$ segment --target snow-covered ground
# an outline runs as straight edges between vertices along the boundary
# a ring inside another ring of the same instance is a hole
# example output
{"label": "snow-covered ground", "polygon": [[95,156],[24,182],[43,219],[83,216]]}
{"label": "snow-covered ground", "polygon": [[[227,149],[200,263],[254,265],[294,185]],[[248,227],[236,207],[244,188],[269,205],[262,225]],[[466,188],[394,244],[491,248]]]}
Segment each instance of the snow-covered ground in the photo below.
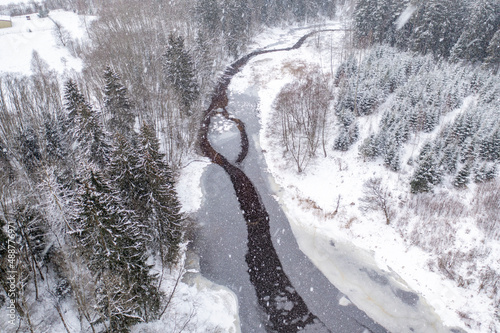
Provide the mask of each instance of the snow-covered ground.
{"label": "snow-covered ground", "polygon": [[[188,251],[187,257],[182,259],[184,267],[175,269],[168,274],[162,288],[167,297],[174,291],[173,296],[167,309],[160,320],[136,325],[132,328],[131,333],[191,332],[195,333],[216,332],[239,333],[240,329],[238,313],[238,303],[235,294],[227,288],[215,284],[202,276],[199,272],[198,259],[196,255]],[[177,279],[181,273],[182,268],[182,277],[176,286]]]}
{"label": "snow-covered ground", "polygon": [[31,74],[31,65],[32,55],[35,50],[39,55],[51,68],[61,74],[68,71],[80,71],[82,68],[82,61],[71,54],[69,50],[64,46],[60,40],[55,21],[63,28],[63,38],[70,37],[75,40],[82,40],[86,38],[86,25],[92,21],[93,17],[78,15],[72,12],[60,10],[54,10],[49,13],[49,17],[41,18],[35,13],[28,15],[11,17],[13,27],[0,29],[0,45],[2,45],[2,50],[0,53],[0,73],[16,73],[27,75]]}
{"label": "snow-covered ground", "polygon": [[[272,125],[270,121],[273,101],[282,87],[293,80],[293,72],[300,66],[320,66],[325,74],[333,73],[341,58],[342,52],[341,33],[324,33],[318,37],[313,37],[299,50],[283,53],[266,54],[251,61],[239,76],[235,77],[230,88],[236,91],[244,91],[250,85],[258,85],[260,102],[259,108],[262,124],[262,131],[259,139],[276,186],[276,195],[285,210],[301,248],[329,279],[342,289],[346,276],[339,276],[339,257],[328,243],[340,245],[345,251],[362,253],[380,269],[387,271],[409,289],[418,292],[435,311],[445,325],[459,327],[471,332],[494,332],[496,311],[492,300],[483,293],[478,293],[476,284],[467,288],[459,286],[436,269],[437,257],[412,244],[393,225],[386,225],[382,212],[366,212],[360,209],[360,199],[363,195],[363,185],[369,178],[380,177],[387,186],[396,204],[407,200],[410,171],[404,169],[399,173],[390,172],[379,162],[364,162],[358,155],[358,146],[369,133],[370,127],[378,126],[379,114],[360,120],[360,139],[347,153],[336,152],[329,148],[327,158],[318,158],[309,165],[304,173],[298,174],[293,165],[283,158],[282,147],[277,146],[267,134]],[[275,28],[254,39],[260,43],[255,48],[270,45],[274,48],[292,45],[305,31]],[[454,230],[458,236],[454,247],[467,248],[485,238],[472,221],[466,219],[456,222]],[[500,250],[498,244],[486,244],[492,251],[481,265],[498,265]],[[362,309],[377,318],[378,313],[372,313],[368,300],[359,299],[347,289],[346,294]],[[419,229],[418,217],[407,215],[408,210],[400,211],[396,219],[412,224],[414,231]],[[406,161],[411,154],[416,155],[425,138],[421,135],[408,144]],[[463,106],[446,116],[441,122],[450,121],[469,104],[475,102],[472,96],[465,100]],[[472,188],[461,194],[466,197],[474,193]],[[354,288],[346,282],[345,288]],[[340,195],[338,212],[335,212]],[[437,130],[428,135],[436,135]]]}

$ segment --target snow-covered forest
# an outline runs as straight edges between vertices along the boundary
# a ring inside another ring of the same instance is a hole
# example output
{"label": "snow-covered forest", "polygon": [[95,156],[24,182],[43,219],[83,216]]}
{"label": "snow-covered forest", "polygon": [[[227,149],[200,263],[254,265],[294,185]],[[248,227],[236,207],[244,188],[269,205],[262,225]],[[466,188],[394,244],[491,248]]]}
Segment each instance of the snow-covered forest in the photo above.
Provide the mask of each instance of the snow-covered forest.
{"label": "snow-covered forest", "polygon": [[[227,65],[252,51],[281,43],[292,30],[299,37],[330,23],[343,33],[319,35],[287,58],[256,60],[235,82],[233,90],[258,86],[260,100],[256,110],[263,121],[259,141],[270,171],[281,190],[278,196],[293,225],[295,219],[326,237],[339,237],[375,254],[376,262],[399,275],[434,307],[444,323],[472,332],[500,333],[500,165],[500,3],[496,0],[249,0],[111,0],[104,3],[93,0],[0,1],[0,15],[11,18],[13,27],[1,29],[0,55],[0,332],[239,332],[237,299],[232,290],[204,279],[188,245],[197,237],[201,172],[208,163],[198,145],[200,125],[217,81]],[[445,284],[450,286],[448,295],[436,291]],[[301,248],[311,259],[316,256]],[[243,84],[243,77],[254,80]]]}

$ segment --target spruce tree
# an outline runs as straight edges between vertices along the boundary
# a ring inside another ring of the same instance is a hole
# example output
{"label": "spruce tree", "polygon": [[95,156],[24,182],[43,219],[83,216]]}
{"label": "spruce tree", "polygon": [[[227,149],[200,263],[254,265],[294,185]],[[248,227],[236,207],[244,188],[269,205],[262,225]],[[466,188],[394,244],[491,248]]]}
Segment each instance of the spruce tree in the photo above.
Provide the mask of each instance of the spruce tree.
{"label": "spruce tree", "polygon": [[82,113],[84,114],[88,112],[88,106],[83,95],[80,91],[77,85],[74,81],[70,79],[65,83],[64,90],[65,110],[66,108],[69,123],[73,124],[77,115]]}
{"label": "spruce tree", "polygon": [[45,142],[46,142],[46,158],[49,163],[54,164],[61,164],[65,161],[68,156],[67,145],[66,140],[61,132],[61,128],[57,122],[56,118],[51,115],[47,113],[44,116]]}
{"label": "spruce tree", "polygon": [[500,126],[497,129],[491,132],[491,134],[483,138],[480,142],[479,150],[479,154],[481,158],[487,161],[500,161]]}
{"label": "spruce tree", "polygon": [[177,259],[180,243],[182,240],[183,223],[184,219],[180,211],[180,207],[174,187],[173,177],[170,168],[164,161],[164,155],[160,152],[159,143],[154,128],[148,125],[143,125],[140,132],[138,154],[138,162],[134,172],[137,185],[136,186],[138,194],[135,208],[139,215],[141,220],[148,225],[148,230],[151,236],[150,247],[159,252],[164,262],[171,263]]}
{"label": "spruce tree", "polygon": [[184,113],[191,113],[191,105],[196,101],[199,96],[199,88],[196,79],[193,62],[191,56],[185,48],[184,43],[184,38],[181,36],[176,36],[170,33],[168,40],[166,53],[164,55],[164,69],[167,81],[170,83],[177,94]]}
{"label": "spruce tree", "polygon": [[380,155],[380,154],[377,137],[375,134],[371,134],[368,138],[366,138],[360,146],[359,148],[359,152],[362,157],[367,160],[372,160],[378,156]]}
{"label": "spruce tree", "polygon": [[91,167],[85,174],[80,186],[77,204],[77,211],[73,222],[77,231],[74,235],[78,242],[80,251],[87,261],[89,268],[96,277],[98,309],[101,314],[101,321],[107,322],[109,332],[128,332],[130,326],[138,322],[146,320],[146,313],[154,314],[158,311],[159,299],[155,284],[156,278],[149,273],[150,268],[146,263],[147,258],[145,226],[136,219],[134,214],[124,208],[120,199],[115,195],[107,182],[97,169]]}
{"label": "spruce tree", "polygon": [[65,126],[65,137],[68,138],[74,148],[77,156],[82,164],[82,159],[87,160],[97,165],[103,169],[106,164],[108,159],[109,147],[108,139],[102,124],[101,114],[88,103],[80,92],[76,84],[70,79],[65,86],[65,106],[67,114],[67,123]]}
{"label": "spruce tree", "polygon": [[462,188],[466,187],[469,182],[469,179],[471,171],[471,165],[470,163],[466,163],[457,174],[453,181],[453,185],[457,188]]}
{"label": "spruce tree", "polygon": [[120,76],[113,71],[108,65],[104,71],[104,78],[105,82],[104,93],[105,100],[104,101],[104,106],[109,118],[109,119],[107,124],[111,133],[120,133],[129,138],[132,134],[135,119],[135,115],[128,97],[128,92],[126,87],[122,84]]}
{"label": "spruce tree", "polygon": [[400,170],[400,159],[399,148],[396,143],[393,143],[388,149],[385,154],[384,159],[384,164],[391,170],[396,172]]}
{"label": "spruce tree", "polygon": [[93,108],[90,104],[86,102],[83,96],[75,85],[71,81],[67,83],[66,92],[66,108],[71,126],[68,133],[72,143],[76,143],[75,152],[82,164],[83,162],[81,159],[89,161],[104,169],[109,157],[109,139],[104,129],[102,122],[101,113]]}
{"label": "spruce tree", "polygon": [[482,62],[488,55],[487,51],[488,46],[500,24],[500,3],[496,0],[481,0],[472,3],[471,13],[466,25],[451,52],[451,60],[467,60],[473,62]]}
{"label": "spruce tree", "polygon": [[495,178],[496,176],[496,164],[486,163],[485,163],[480,167],[476,166],[473,171],[474,177],[474,182],[476,183],[480,183],[489,181]]}
{"label": "spruce tree", "polygon": [[499,68],[500,68],[500,27],[493,36],[488,46],[487,51],[487,56],[485,60],[485,63],[492,68],[493,68],[494,73],[497,73]]}
{"label": "spruce tree", "polygon": [[129,209],[134,209],[134,203],[137,198],[139,189],[137,179],[134,173],[137,169],[138,160],[136,148],[121,134],[115,134],[113,145],[111,148],[110,160],[109,165],[107,168],[110,181],[117,194],[124,202]]}
{"label": "spruce tree", "polygon": [[452,143],[450,143],[446,145],[447,146],[443,149],[442,158],[440,164],[447,173],[451,174],[455,173],[458,159],[458,149],[456,145]]}
{"label": "spruce tree", "polygon": [[419,163],[410,182],[410,189],[411,193],[428,192],[432,190],[432,186],[438,184],[441,180],[441,175],[439,171],[438,166],[435,160],[435,154],[431,146],[428,142],[422,149],[419,155],[418,162]]}

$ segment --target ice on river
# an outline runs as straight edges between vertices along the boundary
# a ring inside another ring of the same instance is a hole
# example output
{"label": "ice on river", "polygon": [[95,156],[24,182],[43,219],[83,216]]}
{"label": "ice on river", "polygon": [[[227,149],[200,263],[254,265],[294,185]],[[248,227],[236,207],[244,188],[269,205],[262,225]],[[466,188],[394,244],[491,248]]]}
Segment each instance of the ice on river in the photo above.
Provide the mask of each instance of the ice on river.
{"label": "ice on river", "polygon": [[439,317],[423,298],[414,292],[393,272],[384,271],[377,267],[372,255],[368,252],[355,246],[351,243],[340,239],[334,240],[319,233],[308,227],[304,227],[289,214],[287,214],[293,231],[300,248],[320,270],[348,299],[340,299],[345,304],[350,301],[391,332],[437,333],[450,332],[449,328],[444,327]]}

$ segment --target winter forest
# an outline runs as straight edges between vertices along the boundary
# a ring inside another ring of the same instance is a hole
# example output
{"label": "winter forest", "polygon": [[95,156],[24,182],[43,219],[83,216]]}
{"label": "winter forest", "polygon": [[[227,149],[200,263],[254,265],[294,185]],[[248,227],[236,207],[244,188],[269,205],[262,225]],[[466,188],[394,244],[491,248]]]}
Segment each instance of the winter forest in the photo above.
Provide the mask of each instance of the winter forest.
{"label": "winter forest", "polygon": [[[272,101],[269,118],[273,125],[263,129],[269,147],[280,159],[281,166],[297,177],[306,177],[322,161],[332,159],[339,165],[325,177],[336,177],[336,170],[343,171],[343,161],[354,159],[369,170],[376,166],[398,181],[392,184],[379,177],[367,177],[355,208],[382,221],[379,226],[390,228],[408,247],[415,246],[436,260],[429,260],[427,268],[469,292],[483,295],[490,300],[493,314],[487,318],[457,311],[461,326],[474,332],[500,333],[500,177],[500,1],[494,0],[136,0],[45,0],[41,2],[0,3],[0,15],[36,15],[54,21],[53,39],[73,57],[82,60],[81,70],[56,71],[36,50],[31,55],[30,75],[0,71],[0,310],[6,322],[0,324],[1,332],[158,332],[137,326],[164,320],[172,323],[167,332],[226,332],[222,327],[196,325],[194,311],[184,316],[175,300],[182,277],[187,249],[198,231],[196,214],[185,213],[175,186],[185,167],[200,159],[199,130],[216,83],[227,65],[254,50],[248,46],[266,29],[309,26],[319,30],[326,21],[342,20],[343,31],[337,67],[330,63],[326,69],[298,61],[287,66],[294,80],[280,87]],[[84,28],[87,38],[76,38],[50,16],[50,12],[60,9],[87,17]],[[465,221],[481,232],[481,243],[458,248],[455,221]],[[348,226],[356,220],[336,212],[352,204],[338,194],[330,194],[333,205],[330,222]],[[317,204],[305,200],[313,211]],[[10,302],[15,290],[16,302]]]}

